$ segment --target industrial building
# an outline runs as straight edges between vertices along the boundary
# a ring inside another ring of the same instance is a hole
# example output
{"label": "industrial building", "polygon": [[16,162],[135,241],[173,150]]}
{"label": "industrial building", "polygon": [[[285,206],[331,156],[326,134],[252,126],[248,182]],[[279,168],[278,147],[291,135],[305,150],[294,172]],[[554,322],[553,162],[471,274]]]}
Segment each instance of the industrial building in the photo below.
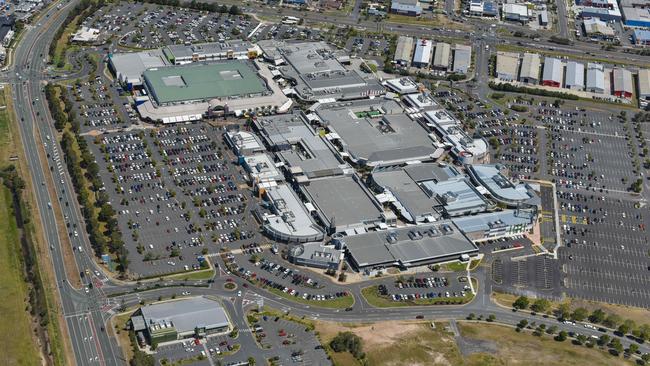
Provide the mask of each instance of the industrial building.
{"label": "industrial building", "polygon": [[407,94],[402,99],[405,104],[406,105],[411,108],[415,108],[419,112],[424,111],[422,110],[438,109],[439,107],[437,103],[430,93],[423,92],[421,93]]}
{"label": "industrial building", "polygon": [[507,21],[514,21],[518,22],[527,23],[530,19],[531,14],[529,9],[525,4],[505,3],[502,7],[503,19]]}
{"label": "industrial building", "polygon": [[475,243],[479,243],[484,241],[510,237],[527,233],[532,230],[535,222],[535,216],[532,211],[522,210],[505,210],[501,211],[489,212],[471,216],[453,218],[452,220],[468,239]]}
{"label": "industrial building", "polygon": [[414,82],[411,78],[407,77],[400,77],[402,78],[391,79],[387,80],[384,84],[387,88],[394,92],[402,95],[414,93],[418,92],[419,88],[418,84]]}
{"label": "industrial building", "polygon": [[292,175],[293,179],[300,183],[312,179],[328,176],[345,174],[353,169],[340,160],[333,150],[309,124],[305,115],[301,112],[293,114],[259,117],[254,120],[254,125],[258,133],[283,164],[284,168]]}
{"label": "industrial building", "polygon": [[508,207],[537,206],[541,204],[540,198],[529,184],[525,183],[513,183],[507,175],[507,168],[501,164],[485,164],[483,165],[467,165],[466,169],[473,182],[480,187],[485,188],[484,194],[490,197],[495,201]]}
{"label": "industrial building", "polygon": [[444,144],[451,147],[450,151],[453,157],[459,162],[463,164],[469,164],[486,162],[489,155],[489,150],[487,141],[483,138],[471,138],[464,130],[460,122],[443,109],[428,111],[424,113],[425,120],[430,123],[433,129],[440,138]]}
{"label": "industrial building", "polygon": [[569,89],[576,90],[583,90],[585,86],[584,78],[585,76],[584,64],[573,61],[569,61],[566,68],[565,87]]}
{"label": "industrial building", "polygon": [[231,323],[222,305],[217,301],[207,297],[194,297],[156,303],[140,307],[131,317],[130,321],[132,329],[140,340],[145,340],[152,345],[156,345],[181,339],[207,337],[211,335],[222,334],[231,331]]}
{"label": "industrial building", "polygon": [[438,69],[446,71],[449,67],[450,58],[451,52],[451,47],[448,43],[439,42],[436,44],[432,67]]}
{"label": "industrial building", "polygon": [[411,161],[423,161],[436,160],[443,152],[443,148],[434,146],[437,142],[436,137],[428,133],[422,126],[411,119],[400,104],[395,101],[387,99],[375,99],[341,103],[321,104],[310,117],[310,122],[319,126],[325,130],[325,137],[341,157],[359,166],[375,166],[404,163]]}
{"label": "industrial building", "polygon": [[497,53],[496,66],[496,76],[499,80],[503,81],[508,82],[516,81],[518,76],[519,60],[519,55],[516,53],[498,51]]}
{"label": "industrial building", "polygon": [[620,21],[622,15],[617,0],[581,0],[583,1],[578,1],[576,5],[580,5],[580,17],[584,19],[589,18],[597,18],[603,21]]}
{"label": "industrial building", "polygon": [[345,249],[349,259],[355,269],[362,271],[392,267],[406,268],[453,260],[467,259],[478,254],[478,249],[458,228],[452,221],[442,221],[413,227],[407,227],[380,231],[376,231],[350,236],[341,236],[332,240],[340,248]]}
{"label": "industrial building", "polygon": [[650,30],[640,29],[635,29],[632,35],[632,38],[635,45],[640,46],[650,46]]}
{"label": "industrial building", "polygon": [[258,43],[263,53],[264,59],[276,66],[272,77],[288,85],[283,90],[284,94],[294,96],[305,101],[320,102],[344,100],[361,99],[382,95],[386,92],[379,80],[371,76],[364,76],[357,70],[350,70],[345,68],[343,63],[349,63],[349,57],[333,49],[325,42],[307,42],[291,43],[274,40],[265,40]]}
{"label": "industrial building", "polygon": [[294,242],[301,243],[322,241],[325,237],[325,231],[313,221],[310,213],[292,188],[286,184],[279,184],[264,189],[264,196],[273,214],[262,214],[261,220],[264,233],[275,240],[286,242]]}
{"label": "industrial building", "polygon": [[437,163],[422,163],[403,166],[397,166],[374,169],[369,181],[372,187],[376,191],[381,202],[388,204],[406,221],[412,223],[419,223],[436,221],[442,217],[450,217],[473,214],[486,211],[490,205],[488,201],[470,183],[468,178],[463,175],[453,166],[441,165]]}
{"label": "industrial building", "polygon": [[428,68],[430,64],[432,55],[433,45],[432,41],[425,39],[418,39],[416,43],[414,57],[413,56],[412,66],[420,68]]}
{"label": "industrial building", "polygon": [[603,94],[605,91],[605,78],[604,67],[602,64],[592,63],[587,63],[587,70],[586,91],[593,93]]}
{"label": "industrial building", "polygon": [[624,21],[624,25],[628,27],[643,28],[650,28],[650,6],[646,6],[644,7],[623,7],[622,9]]}
{"label": "industrial building", "polygon": [[357,231],[362,232],[375,227],[385,221],[383,209],[372,193],[366,188],[358,175],[354,174],[349,176],[330,177],[313,180],[299,186],[300,190],[307,202],[308,207],[313,207],[313,211],[319,218],[329,234],[344,232],[352,234]]}
{"label": "industrial building", "polygon": [[411,16],[420,16],[422,12],[422,8],[420,5],[418,0],[392,0],[390,9],[391,13],[406,15]]}
{"label": "industrial building", "polygon": [[628,98],[632,97],[634,91],[633,86],[632,76],[631,72],[625,69],[619,68],[615,68],[612,73],[613,85],[612,91],[615,96],[619,97]]}
{"label": "industrial building", "polygon": [[650,103],[650,69],[640,69],[638,72],[638,84],[639,105],[643,108],[647,107]]}
{"label": "industrial building", "polygon": [[394,62],[399,65],[406,67],[410,65],[412,59],[414,46],[414,38],[407,36],[400,36],[398,39],[394,58]]}
{"label": "industrial building", "polygon": [[562,61],[556,58],[546,57],[544,63],[542,82],[544,86],[558,87],[558,88],[562,86],[563,76],[563,71],[564,67]]}
{"label": "industrial building", "polygon": [[587,18],[583,20],[583,25],[584,31],[586,36],[592,39],[599,40],[603,40],[610,41],[614,39],[616,35],[615,30],[607,23],[598,18]]}
{"label": "industrial building", "polygon": [[470,68],[471,62],[471,58],[472,50],[471,46],[467,45],[460,45],[458,44],[454,46],[453,63],[452,71],[455,73],[466,74]]}
{"label": "industrial building", "polygon": [[337,270],[342,259],[343,255],[341,251],[330,246],[326,246],[321,243],[305,243],[303,244],[295,244],[290,247],[287,254],[287,259],[292,263],[299,265],[317,268]]}
{"label": "industrial building", "polygon": [[539,12],[538,17],[539,24],[544,27],[548,26],[549,22],[548,12],[547,10],[543,10]]}
{"label": "industrial building", "polygon": [[519,77],[519,81],[523,83],[530,84],[538,84],[539,82],[540,65],[541,63],[539,54],[533,53],[524,53],[524,55],[521,64],[521,68]]}
{"label": "industrial building", "polygon": [[163,48],[162,51],[169,62],[174,65],[181,65],[196,62],[243,59],[250,59],[255,58],[262,52],[259,48],[250,42],[241,40],[227,40],[229,41],[207,43],[188,45],[170,45]]}

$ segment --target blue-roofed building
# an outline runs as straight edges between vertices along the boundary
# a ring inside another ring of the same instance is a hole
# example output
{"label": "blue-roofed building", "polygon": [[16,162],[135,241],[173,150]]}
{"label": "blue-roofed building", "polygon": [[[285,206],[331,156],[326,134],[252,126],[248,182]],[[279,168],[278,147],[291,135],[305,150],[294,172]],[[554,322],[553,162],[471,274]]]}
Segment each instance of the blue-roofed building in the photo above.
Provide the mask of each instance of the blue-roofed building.
{"label": "blue-roofed building", "polygon": [[520,210],[506,210],[502,211],[490,212],[472,216],[466,216],[452,219],[458,228],[474,243],[501,238],[522,235],[532,230],[535,220],[535,215],[528,211]]}
{"label": "blue-roofed building", "polygon": [[650,7],[624,7],[623,10],[624,22],[625,26],[629,27],[650,28]]}
{"label": "blue-roofed building", "polygon": [[286,0],[282,3],[287,4],[303,5],[307,4],[307,0]]}
{"label": "blue-roofed building", "polygon": [[537,206],[541,204],[540,198],[536,193],[531,186],[526,183],[513,183],[504,173],[506,167],[500,164],[487,164],[483,165],[467,165],[467,170],[469,175],[477,186],[483,187],[494,200],[509,207],[517,207],[521,205]]}
{"label": "blue-roofed building", "polygon": [[647,46],[650,45],[650,30],[635,29],[633,35],[633,41],[635,45],[643,46]]}
{"label": "blue-roofed building", "polygon": [[498,8],[495,2],[490,1],[486,1],[483,5],[483,16],[486,17],[496,17],[498,14]]}

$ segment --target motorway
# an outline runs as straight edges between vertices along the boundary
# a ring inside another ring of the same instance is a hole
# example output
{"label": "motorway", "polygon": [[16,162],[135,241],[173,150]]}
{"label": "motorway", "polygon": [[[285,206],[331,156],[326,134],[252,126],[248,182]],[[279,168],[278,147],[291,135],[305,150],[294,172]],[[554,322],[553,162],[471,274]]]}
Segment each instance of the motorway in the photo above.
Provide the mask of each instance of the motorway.
{"label": "motorway", "polygon": [[[51,139],[55,133],[42,88],[42,81],[50,78],[42,71],[46,69],[44,60],[56,28],[61,25],[67,14],[78,1],[73,0],[60,7],[50,7],[41,18],[38,26],[29,26],[15,50],[14,65],[2,78],[11,85],[18,117],[22,142],[30,171],[38,210],[56,278],[63,315],[77,365],[123,365],[127,363],[114,339],[104,329],[115,308],[123,302],[127,306],[136,305],[141,300],[154,301],[160,296],[167,297],[188,289],[194,294],[208,294],[224,298],[236,324],[242,327],[243,317],[242,301],[223,289],[223,279],[216,278],[214,284],[208,287],[163,287],[141,292],[131,292],[137,285],[113,282],[102,277],[104,285],[87,290],[73,288],[69,283],[64,265],[62,247],[64,243],[57,228],[55,210],[61,210],[61,216],[67,216],[71,225],[76,223],[79,236],[69,235],[73,246],[82,247],[83,251],[74,251],[78,270],[101,270],[94,260],[72,185],[58,147]],[[370,307],[360,295],[360,285],[350,286],[356,301],[353,311],[347,312],[331,309],[316,308],[294,303],[257,288],[249,288],[244,292],[247,297],[264,298],[265,304],[296,314],[316,319],[352,322],[398,319],[414,319],[416,315],[422,315],[429,319],[463,319],[470,313],[496,315],[497,321],[513,325],[524,319],[540,321],[539,317],[520,312],[516,313],[492,303],[489,297],[490,290],[485,274],[478,271],[479,283],[484,284],[473,302],[463,306],[408,307],[381,309]],[[477,64],[478,75],[486,75],[487,65],[484,47],[497,44],[497,36],[488,30],[482,33],[473,40],[481,50],[478,56],[482,61]],[[585,328],[558,323],[558,328],[590,335],[599,333]],[[430,35],[432,31],[419,27],[404,25],[400,32]],[[323,15],[300,12],[300,16],[308,16],[310,21],[324,22]],[[345,25],[349,21],[358,26],[366,23],[338,17],[335,22]],[[589,50],[594,46],[582,45],[570,48],[571,52],[582,52],[582,46]],[[648,345],[641,345],[642,351],[649,352]],[[479,77],[480,85],[487,82]],[[52,196],[48,186],[57,194]],[[451,35],[458,36],[456,32],[450,31]]]}

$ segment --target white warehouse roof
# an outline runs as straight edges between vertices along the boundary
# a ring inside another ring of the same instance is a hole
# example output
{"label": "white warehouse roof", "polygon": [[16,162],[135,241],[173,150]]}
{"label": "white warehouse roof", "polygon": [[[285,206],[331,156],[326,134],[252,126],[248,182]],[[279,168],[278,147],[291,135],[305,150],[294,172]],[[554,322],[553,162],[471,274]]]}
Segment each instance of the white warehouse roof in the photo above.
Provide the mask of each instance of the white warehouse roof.
{"label": "white warehouse roof", "polygon": [[565,84],[567,88],[577,88],[582,89],[584,86],[584,64],[572,61],[567,63],[566,80]]}

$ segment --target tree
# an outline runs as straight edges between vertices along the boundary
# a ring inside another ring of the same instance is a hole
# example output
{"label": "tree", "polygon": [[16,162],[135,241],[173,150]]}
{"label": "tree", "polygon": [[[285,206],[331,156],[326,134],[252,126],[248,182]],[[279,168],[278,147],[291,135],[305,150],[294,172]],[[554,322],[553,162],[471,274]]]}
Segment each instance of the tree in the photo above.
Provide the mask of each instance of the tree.
{"label": "tree", "polygon": [[603,346],[609,343],[610,339],[610,336],[606,334],[602,335],[601,335],[597,342],[599,346]]}
{"label": "tree", "polygon": [[548,334],[552,334],[551,335],[556,333],[558,329],[559,328],[555,325],[550,326],[546,331]]}
{"label": "tree", "polygon": [[576,342],[581,345],[584,344],[587,340],[587,336],[582,334],[578,334],[576,338]]}
{"label": "tree", "polygon": [[494,322],[496,320],[496,316],[494,314],[490,314],[486,320],[489,322]]}
{"label": "tree", "polygon": [[249,366],[254,366],[256,365],[256,361],[254,357],[250,356],[251,357],[248,357],[247,361]]}
{"label": "tree", "polygon": [[635,343],[631,343],[628,349],[628,351],[630,354],[634,354],[638,352],[639,348],[639,346]]}
{"label": "tree", "polygon": [[521,328],[525,328],[528,324],[528,321],[526,319],[522,319],[517,325],[517,327]]}
{"label": "tree", "polygon": [[625,334],[629,333],[636,328],[636,324],[632,320],[628,319],[626,319],[617,329],[620,333]]}
{"label": "tree", "polygon": [[590,315],[589,317],[589,321],[593,323],[601,323],[605,320],[606,316],[606,314],[603,310],[599,309],[595,309]]}
{"label": "tree", "polygon": [[586,319],[589,314],[587,309],[583,308],[584,307],[579,307],[574,310],[571,315],[571,319],[575,321],[582,321]]}
{"label": "tree", "polygon": [[571,314],[569,305],[565,303],[561,304],[560,304],[557,310],[557,314],[558,318],[563,319],[565,319],[569,317],[570,315]]}
{"label": "tree", "polygon": [[526,296],[519,296],[513,303],[513,307],[517,309],[525,309],[529,307],[530,301]]}
{"label": "tree", "polygon": [[537,299],[536,299],[530,307],[533,311],[537,312],[542,313],[546,312],[549,308],[550,307],[550,303],[547,299],[541,298]]}
{"label": "tree", "polygon": [[331,349],[336,352],[343,352],[347,351],[351,353],[355,358],[362,358],[363,354],[362,349],[362,341],[360,337],[350,332],[340,332],[331,340],[330,345]]}
{"label": "tree", "polygon": [[566,340],[568,336],[568,333],[565,331],[560,331],[560,332],[554,339],[557,341],[562,342]]}
{"label": "tree", "polygon": [[608,327],[613,328],[617,327],[622,322],[622,318],[619,316],[615,314],[611,314],[607,316],[608,317],[604,320],[603,324]]}

